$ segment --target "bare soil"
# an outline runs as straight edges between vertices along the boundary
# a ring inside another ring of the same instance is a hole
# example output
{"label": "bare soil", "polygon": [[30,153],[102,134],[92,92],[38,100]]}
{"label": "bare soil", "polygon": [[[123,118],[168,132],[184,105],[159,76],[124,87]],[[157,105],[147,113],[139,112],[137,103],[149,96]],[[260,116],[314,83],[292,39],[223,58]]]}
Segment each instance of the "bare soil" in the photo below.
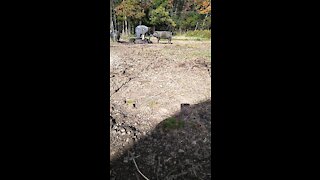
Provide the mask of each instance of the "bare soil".
{"label": "bare soil", "polygon": [[[184,41],[174,40],[168,45],[165,40],[158,43],[147,44],[111,43],[110,66],[110,162],[110,178],[118,180],[143,179],[147,178],[151,180],[196,179],[210,179],[215,176],[211,169],[211,163],[214,158],[211,154],[211,145],[214,141],[214,131],[211,130],[211,41]],[[171,117],[172,122],[179,122],[182,126],[171,126],[166,119]],[[182,104],[191,104],[182,109]],[[138,168],[142,174],[138,173]]]}

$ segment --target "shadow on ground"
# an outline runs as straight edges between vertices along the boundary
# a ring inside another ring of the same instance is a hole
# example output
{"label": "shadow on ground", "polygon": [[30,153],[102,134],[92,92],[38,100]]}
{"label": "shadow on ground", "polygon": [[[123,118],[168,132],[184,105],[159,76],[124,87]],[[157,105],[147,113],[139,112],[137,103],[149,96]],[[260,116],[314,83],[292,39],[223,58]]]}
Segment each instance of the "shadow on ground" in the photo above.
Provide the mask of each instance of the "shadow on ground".
{"label": "shadow on ground", "polygon": [[[215,159],[211,154],[214,150],[214,137],[214,132],[211,131],[211,104],[211,99],[198,104],[187,106],[181,105],[181,111],[162,121],[149,133],[139,139],[119,157],[110,161],[110,179],[122,180],[145,179],[144,176],[151,180],[170,180],[177,179],[192,180],[200,179],[207,180],[215,177],[213,162],[213,172],[211,169],[211,164]],[[143,175],[138,172],[137,167],[138,167]]]}

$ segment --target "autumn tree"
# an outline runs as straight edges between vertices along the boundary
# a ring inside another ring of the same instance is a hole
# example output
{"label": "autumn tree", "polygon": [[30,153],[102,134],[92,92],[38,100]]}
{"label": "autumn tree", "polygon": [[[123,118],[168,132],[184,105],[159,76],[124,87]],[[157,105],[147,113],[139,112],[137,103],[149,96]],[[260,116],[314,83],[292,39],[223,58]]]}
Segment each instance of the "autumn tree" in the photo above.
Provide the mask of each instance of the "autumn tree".
{"label": "autumn tree", "polygon": [[185,31],[191,30],[206,29],[210,29],[211,25],[211,0],[111,0],[110,15],[110,29],[115,29],[122,30],[122,33],[127,34],[134,31],[135,26],[142,24],[148,26],[155,26],[157,30],[180,30],[180,32]]}
{"label": "autumn tree", "polygon": [[[196,7],[197,12],[200,14],[205,14],[205,16],[203,20],[202,29],[205,25],[205,22],[208,21],[208,18],[211,13],[211,0],[194,0]],[[211,21],[210,19],[210,23],[211,25]]]}
{"label": "autumn tree", "polygon": [[145,12],[144,14],[143,9],[140,5],[141,5],[141,2],[138,0],[123,0],[115,9],[116,14],[123,23],[124,23],[123,27],[123,33],[128,34],[126,35],[130,34],[130,29],[131,31],[130,24],[131,23],[132,23],[131,27],[135,24],[145,16]]}

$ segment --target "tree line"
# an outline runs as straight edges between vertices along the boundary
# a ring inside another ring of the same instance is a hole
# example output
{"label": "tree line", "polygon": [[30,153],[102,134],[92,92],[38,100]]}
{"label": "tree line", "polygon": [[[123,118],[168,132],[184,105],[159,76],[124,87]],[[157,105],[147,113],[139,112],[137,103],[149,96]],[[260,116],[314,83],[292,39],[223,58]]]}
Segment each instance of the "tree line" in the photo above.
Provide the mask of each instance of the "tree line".
{"label": "tree line", "polygon": [[157,30],[164,30],[182,33],[191,30],[211,30],[211,0],[110,0],[110,30],[115,30],[119,31],[123,34],[129,35],[134,33],[134,28],[138,25],[144,24],[149,27],[153,27]]}

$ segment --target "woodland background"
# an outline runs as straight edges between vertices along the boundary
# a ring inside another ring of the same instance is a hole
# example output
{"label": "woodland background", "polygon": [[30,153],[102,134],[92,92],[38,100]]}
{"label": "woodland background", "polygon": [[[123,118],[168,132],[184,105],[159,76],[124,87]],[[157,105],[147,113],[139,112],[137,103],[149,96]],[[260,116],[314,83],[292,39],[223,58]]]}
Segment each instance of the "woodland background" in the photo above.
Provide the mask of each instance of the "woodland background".
{"label": "woodland background", "polygon": [[129,36],[134,35],[134,28],[138,25],[145,25],[149,27],[153,27],[157,30],[164,30],[173,32],[175,34],[187,34],[191,36],[200,36],[208,38],[211,38],[211,0],[110,0],[110,30],[116,30],[122,33],[122,35]]}

